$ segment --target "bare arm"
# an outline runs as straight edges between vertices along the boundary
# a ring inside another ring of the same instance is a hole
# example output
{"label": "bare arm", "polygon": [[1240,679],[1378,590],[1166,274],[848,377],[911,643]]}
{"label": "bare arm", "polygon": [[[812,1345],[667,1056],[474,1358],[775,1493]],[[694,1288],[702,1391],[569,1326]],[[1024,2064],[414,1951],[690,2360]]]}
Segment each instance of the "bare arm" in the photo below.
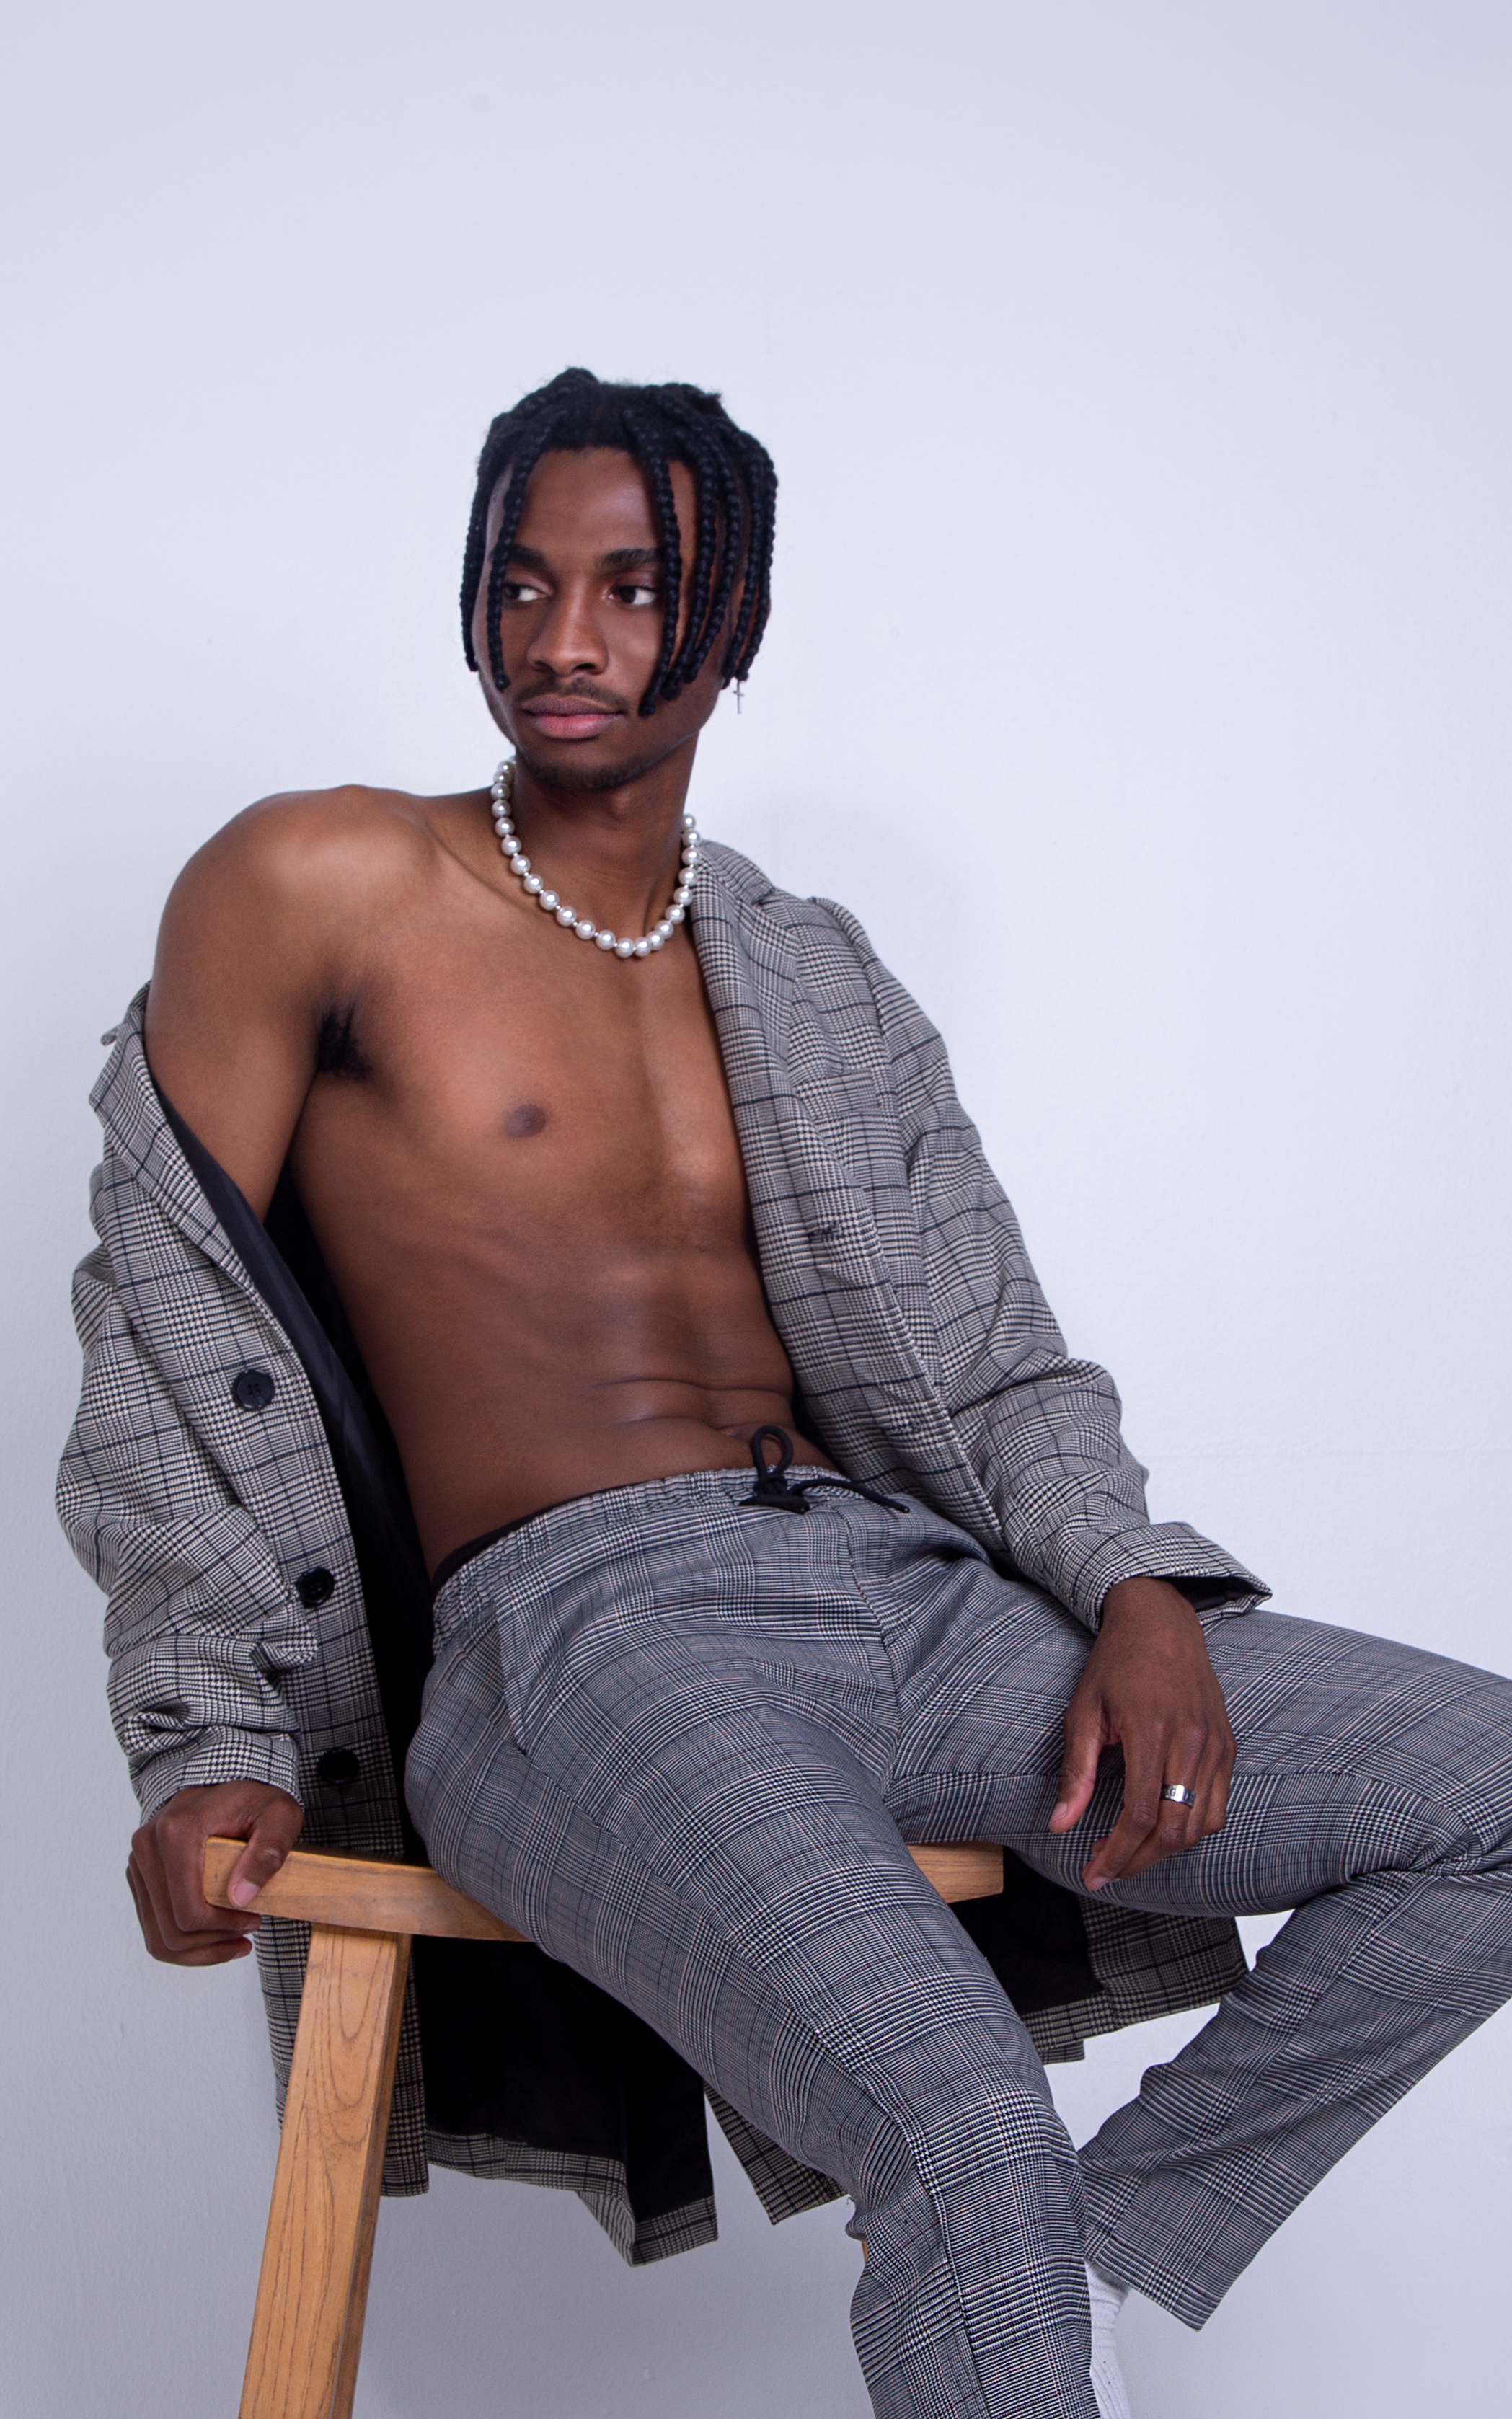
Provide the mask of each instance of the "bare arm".
{"label": "bare arm", "polygon": [[393,844],[393,822],[364,793],[271,799],[237,818],[193,857],[174,886],[163,916],[147,1011],[146,1040],[150,1067],[162,1092],[261,1216],[267,1210],[314,1077],[320,1019],[326,1009],[348,1001],[360,978],[364,915]]}
{"label": "bare arm", "polygon": [[[174,886],[162,921],[146,1019],[148,1058],[159,1087],[261,1216],[267,1210],[314,1079],[320,1018],[325,1008],[349,998],[360,975],[360,934],[370,919],[373,886],[393,840],[393,820],[362,793],[338,793],[327,797],[275,799],[239,817],[195,855]],[[216,1964],[246,1954],[259,1918],[208,1904],[203,1891],[204,1843],[214,1835],[248,1841],[231,1879],[229,1896],[244,1904],[276,1872],[300,1835],[302,1809],[285,1791],[251,1778],[178,1790],[134,1834],[127,1875],[147,1949],[164,1963]]]}

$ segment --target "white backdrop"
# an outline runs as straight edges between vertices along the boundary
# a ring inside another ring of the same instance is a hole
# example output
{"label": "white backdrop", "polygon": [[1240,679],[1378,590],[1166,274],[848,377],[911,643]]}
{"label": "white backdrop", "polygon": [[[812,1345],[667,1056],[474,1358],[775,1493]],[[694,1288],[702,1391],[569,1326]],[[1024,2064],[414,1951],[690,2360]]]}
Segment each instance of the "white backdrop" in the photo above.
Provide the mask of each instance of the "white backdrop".
{"label": "white backdrop", "polygon": [[[453,605],[473,455],[490,413],[564,364],[718,385],[782,474],[775,620],[740,717],[722,706],[696,778],[700,820],[795,887],[843,896],[938,1019],[1071,1338],[1116,1369],[1160,1516],[1188,1515],[1272,1576],[1280,1605],[1512,1668],[1505,1615],[1506,854],[1508,15],[1494,0],[950,0],[522,8],[503,0],[262,0],[258,8],[37,0],[12,23],[7,109],[8,599],[7,1314],[8,1941],[0,2406],[8,2419],[197,2419],[234,2409],[274,2139],[252,1976],[175,1974],[144,1959],[120,1879],[131,1802],[103,1714],[98,1601],[54,1530],[48,1494],[76,1379],[66,1273],[83,1246],[97,1039],[147,970],[162,893],[200,838],[257,793],[351,778],[438,789],[486,778],[493,738],[462,668]],[[862,2419],[844,2313],[857,2256],[830,2211],[771,2232],[725,2161],[721,2244],[644,2274],[624,2273],[576,2202],[455,2178],[382,2215],[362,2418]],[[1498,2407],[1512,2118],[1504,2018],[1423,2087],[1294,2219],[1199,2338],[1145,2304],[1125,2324],[1141,2419],[1317,2419]],[[1183,2028],[1106,2043],[1057,2088],[1083,2134]]]}

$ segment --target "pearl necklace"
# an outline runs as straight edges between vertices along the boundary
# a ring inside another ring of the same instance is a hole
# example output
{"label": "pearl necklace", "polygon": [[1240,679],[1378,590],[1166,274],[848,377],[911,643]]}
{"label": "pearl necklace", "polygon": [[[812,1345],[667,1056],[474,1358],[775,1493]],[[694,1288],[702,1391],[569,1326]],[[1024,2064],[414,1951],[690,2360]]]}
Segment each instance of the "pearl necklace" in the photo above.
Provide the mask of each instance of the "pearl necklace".
{"label": "pearl necklace", "polygon": [[684,813],[681,872],[671,901],[662,919],[647,933],[634,940],[596,927],[590,917],[581,917],[532,871],[530,858],[521,851],[510,811],[514,791],[515,759],[501,762],[491,786],[493,825],[509,868],[539,907],[578,936],[624,960],[643,959],[662,949],[686,917],[700,854],[697,827],[692,813]]}

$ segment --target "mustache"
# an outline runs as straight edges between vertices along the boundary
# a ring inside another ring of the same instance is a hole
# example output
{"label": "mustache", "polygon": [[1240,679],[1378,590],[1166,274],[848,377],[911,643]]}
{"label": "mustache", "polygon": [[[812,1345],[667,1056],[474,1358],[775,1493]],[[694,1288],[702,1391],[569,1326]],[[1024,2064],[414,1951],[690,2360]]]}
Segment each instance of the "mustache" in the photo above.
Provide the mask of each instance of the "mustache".
{"label": "mustache", "polygon": [[548,700],[563,705],[593,706],[617,713],[627,712],[625,701],[615,693],[587,681],[579,680],[567,684],[547,683],[528,692],[517,692],[517,703],[522,711]]}

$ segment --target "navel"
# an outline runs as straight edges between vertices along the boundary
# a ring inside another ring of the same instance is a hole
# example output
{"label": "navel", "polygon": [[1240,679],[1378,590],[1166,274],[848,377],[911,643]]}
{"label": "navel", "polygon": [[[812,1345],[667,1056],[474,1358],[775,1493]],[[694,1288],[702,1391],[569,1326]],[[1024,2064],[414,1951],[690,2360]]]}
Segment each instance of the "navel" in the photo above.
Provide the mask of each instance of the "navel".
{"label": "navel", "polygon": [[548,1112],[532,1102],[525,1102],[509,1110],[504,1119],[504,1131],[510,1137],[520,1138],[532,1136],[543,1131],[548,1123]]}

